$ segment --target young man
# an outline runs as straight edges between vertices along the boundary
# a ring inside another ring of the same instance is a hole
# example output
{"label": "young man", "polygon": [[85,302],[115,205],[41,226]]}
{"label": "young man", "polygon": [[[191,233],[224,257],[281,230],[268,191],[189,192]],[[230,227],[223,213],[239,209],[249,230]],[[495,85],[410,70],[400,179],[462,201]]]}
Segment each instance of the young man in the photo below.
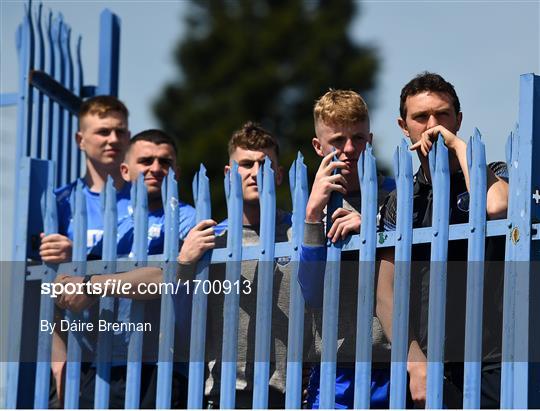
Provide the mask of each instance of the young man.
{"label": "young man", "polygon": [[[178,173],[176,162],[176,147],[173,139],[160,130],[147,130],[138,134],[131,140],[123,162],[119,167],[123,178],[129,187],[142,173],[148,193],[148,254],[159,254],[163,252],[164,242],[164,213],[161,194],[161,184],[171,169]],[[126,332],[116,332],[113,338],[112,347],[111,391],[110,408],[123,408],[125,397],[125,367],[130,334]],[[155,387],[157,375],[156,367],[153,363],[157,357],[157,351],[151,356],[146,349],[145,354],[154,361],[143,364],[143,381],[141,389],[141,407],[154,407]],[[133,211],[131,205],[128,205],[128,216],[119,223],[118,232],[118,249],[126,253],[130,252],[133,242]],[[95,367],[90,367],[84,374],[81,386],[81,408],[93,407],[95,376]],[[179,201],[179,236],[182,241],[195,224],[195,212],[193,207]],[[57,302],[58,306],[78,311],[87,307],[98,300],[86,295],[61,295]],[[185,377],[175,374],[174,383],[175,389],[172,406],[177,408],[185,405],[185,381]],[[148,303],[145,317],[153,320],[153,331],[156,348],[160,306],[158,301]],[[116,318],[117,322],[130,322],[131,299],[119,298]],[[82,277],[59,275],[56,280],[65,283],[78,283],[83,281]],[[119,279],[116,274],[112,276],[100,276]],[[145,335],[145,339],[150,341],[151,335]],[[151,280],[152,270],[146,275]]]}
{"label": "young man", "polygon": [[[234,161],[238,163],[238,171],[241,177],[243,198],[243,222],[242,245],[254,245],[259,242],[260,208],[257,175],[264,163],[266,156],[272,161],[276,185],[280,185],[283,179],[283,170],[279,164],[279,145],[274,136],[255,123],[248,122],[239,130],[234,133],[229,142],[229,164],[225,166],[225,173],[229,173]],[[277,260],[274,267],[271,351],[268,408],[285,408],[285,378],[287,354],[288,318],[291,264]],[[255,334],[255,327],[258,261],[243,261],[241,270],[242,282],[249,281],[251,293],[240,293],[240,305],[238,325],[238,337],[236,387],[236,408],[253,408],[253,382]],[[224,296],[219,294],[211,294],[208,301],[207,356],[209,363],[209,375],[206,381],[205,400],[208,408],[219,408],[221,372],[221,361],[229,361],[222,357],[223,314]],[[281,210],[276,211],[275,242],[288,241],[290,235],[291,215]],[[226,219],[216,227],[215,243],[217,248],[226,247],[228,223]],[[211,271],[211,279],[221,281],[225,280],[223,264]],[[185,262],[181,252],[180,263]],[[182,252],[189,249],[185,247]]]}
{"label": "young man", "polygon": [[[417,152],[421,165],[414,178],[413,227],[431,227],[433,190],[429,167],[428,154],[440,133],[443,137],[449,153],[450,179],[450,224],[468,223],[469,176],[466,155],[466,143],[457,136],[462,118],[459,99],[452,85],[436,74],[425,72],[410,81],[401,91],[399,126],[412,143],[410,149]],[[463,392],[463,356],[465,311],[467,240],[448,243],[448,263],[445,348],[446,356],[444,402],[448,408],[461,408]],[[426,395],[427,312],[428,308],[430,245],[425,243],[413,246],[412,254],[413,268],[411,272],[411,341],[407,366],[410,379],[410,390],[413,401],[419,406],[424,406]],[[500,365],[502,310],[502,271],[500,267],[487,274],[484,298],[484,308],[482,392],[482,407],[498,408],[500,384]],[[381,263],[378,277],[377,312],[386,333],[391,340],[394,265],[394,249],[384,249],[381,255]],[[508,191],[505,163],[491,163],[487,168],[487,218],[492,219],[504,217],[507,209]],[[397,203],[397,192],[393,191],[387,198],[381,212],[381,229],[394,230],[396,225]],[[504,258],[504,242],[499,239],[486,239],[486,261]]]}
{"label": "young man", "polygon": [[[300,256],[299,280],[307,306],[316,309],[322,307],[326,256],[326,241],[335,242],[359,231],[361,220],[359,212],[361,195],[357,169],[357,162],[366,145],[372,141],[367,104],[355,91],[330,90],[317,101],[314,108],[315,136],[312,141],[315,152],[322,158],[307,205],[304,238]],[[336,381],[336,408],[353,408],[354,361],[355,345],[358,257],[357,252],[345,252],[342,254],[338,335],[340,340]],[[389,356],[389,346],[384,336],[378,320],[374,317],[373,332],[373,362],[371,408],[388,408]],[[308,406],[319,408],[319,367],[314,367],[308,389]],[[317,310],[313,314],[316,337],[316,357],[320,358],[322,327],[322,312]],[[330,217],[324,214],[333,191],[344,195],[343,207],[337,209]],[[394,188],[393,180],[379,176],[379,198],[373,200],[381,204],[386,194]],[[329,218],[333,224],[327,232],[325,228]],[[335,155],[338,161],[332,161]]]}
{"label": "young man", "polygon": [[[117,192],[118,222],[128,216],[129,190],[129,185],[125,185],[119,169],[129,142],[130,134],[128,127],[128,110],[122,102],[113,96],[96,96],[85,101],[82,105],[79,112],[79,130],[76,134],[76,140],[79,147],[86,155],[86,176],[81,179],[86,200],[88,217],[87,236],[87,254],[101,256],[101,251],[95,247],[103,236],[103,221],[99,194],[104,188],[108,174],[113,178]],[[59,233],[41,236],[40,256],[45,263],[59,263],[71,260],[73,233],[73,216],[74,210],[71,203],[71,197],[77,186],[79,179],[55,191],[57,197]]]}

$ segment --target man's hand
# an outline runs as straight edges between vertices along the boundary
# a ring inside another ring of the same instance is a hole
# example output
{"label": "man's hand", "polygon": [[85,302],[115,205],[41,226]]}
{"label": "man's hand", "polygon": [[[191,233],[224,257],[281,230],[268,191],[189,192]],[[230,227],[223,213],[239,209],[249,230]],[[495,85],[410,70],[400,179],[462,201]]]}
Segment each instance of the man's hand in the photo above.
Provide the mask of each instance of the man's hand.
{"label": "man's hand", "polygon": [[60,406],[63,406],[64,400],[64,385],[66,365],[66,361],[51,361],[51,369],[55,384],[57,397]]}
{"label": "man's hand", "polygon": [[422,133],[421,139],[411,146],[410,149],[412,151],[420,150],[423,155],[427,157],[429,152],[432,148],[433,142],[437,141],[439,133],[443,136],[446,145],[448,149],[455,151],[462,146],[466,147],[466,143],[462,140],[456,135],[451,132],[441,125],[436,126],[431,128]]}
{"label": "man's hand", "polygon": [[188,264],[197,262],[206,251],[215,247],[215,240],[214,227],[217,223],[213,220],[209,219],[200,222],[188,233],[180,250],[177,260],[179,263]]}
{"label": "man's hand", "polygon": [[361,220],[361,216],[358,212],[349,210],[345,210],[344,208],[338,208],[331,217],[332,219],[332,226],[328,233],[327,237],[333,242],[337,242],[340,238],[344,240],[349,234],[354,233],[359,233],[360,229]]}
{"label": "man's hand", "polygon": [[[66,309],[70,310],[74,312],[79,312],[89,307],[98,300],[97,299],[96,296],[90,296],[86,294],[68,293],[65,292],[57,297],[56,304],[59,308]],[[55,278],[55,283],[59,283],[66,284],[70,283],[75,284],[82,283],[84,278],[77,276],[69,276],[64,274],[60,274]]]}
{"label": "man's hand", "polygon": [[412,399],[414,402],[416,407],[425,408],[427,380],[426,382],[427,374],[427,362],[408,362],[407,367],[409,373],[410,379],[410,391]]}
{"label": "man's hand", "polygon": [[332,161],[334,157],[340,155],[339,150],[326,155],[322,160],[316,175],[306,209],[306,221],[311,222],[318,222],[322,221],[323,211],[327,204],[333,191],[337,191],[346,196],[346,178],[340,174],[333,174],[334,170],[347,168],[346,163],[339,161]]}
{"label": "man's hand", "polygon": [[70,261],[72,256],[72,242],[68,237],[58,234],[52,234],[45,236],[45,233],[40,233],[41,243],[39,251],[43,262],[54,264],[59,264],[63,262]]}

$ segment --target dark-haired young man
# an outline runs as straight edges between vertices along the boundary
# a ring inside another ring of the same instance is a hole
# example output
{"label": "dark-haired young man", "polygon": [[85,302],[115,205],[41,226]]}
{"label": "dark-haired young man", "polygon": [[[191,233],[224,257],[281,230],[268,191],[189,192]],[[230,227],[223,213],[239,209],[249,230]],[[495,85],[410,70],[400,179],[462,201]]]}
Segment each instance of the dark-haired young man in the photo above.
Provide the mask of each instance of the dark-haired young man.
{"label": "dark-haired young man", "polygon": [[[420,162],[420,167],[414,178],[413,228],[432,226],[433,190],[429,167],[428,154],[440,133],[449,151],[450,181],[450,224],[468,223],[469,177],[466,154],[466,143],[457,136],[462,120],[459,100],[453,86],[439,75],[427,72],[419,75],[410,81],[401,91],[399,126],[412,143],[410,149],[417,152]],[[443,401],[448,408],[461,408],[463,392],[463,357],[465,310],[467,240],[448,243],[448,263],[445,348],[445,387]],[[430,244],[413,245],[411,277],[411,339],[407,367],[409,373],[411,397],[416,404],[422,406],[426,399],[427,349],[427,314],[428,308]],[[502,295],[502,270],[491,271],[486,278],[484,301],[483,358],[475,361],[483,360],[482,381],[482,408],[498,408],[500,381],[500,371]],[[394,263],[394,249],[384,249],[381,255],[377,294],[377,313],[387,335],[391,340]],[[504,217],[507,209],[508,196],[507,171],[504,163],[491,163],[487,168],[487,218],[492,219]],[[396,226],[397,202],[397,192],[393,191],[387,198],[381,212],[381,229],[394,230]],[[486,261],[504,257],[504,244],[497,239],[487,239]]]}

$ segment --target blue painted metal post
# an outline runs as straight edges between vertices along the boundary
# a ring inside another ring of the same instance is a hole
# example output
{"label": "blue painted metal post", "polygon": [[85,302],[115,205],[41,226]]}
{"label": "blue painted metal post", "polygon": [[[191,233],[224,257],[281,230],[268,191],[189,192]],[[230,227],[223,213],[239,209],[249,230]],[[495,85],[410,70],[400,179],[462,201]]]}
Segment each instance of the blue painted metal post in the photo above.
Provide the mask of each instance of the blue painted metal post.
{"label": "blue painted metal post", "polygon": [[[116,272],[117,249],[116,245],[117,241],[117,209],[116,192],[112,178],[108,176],[104,190],[101,192],[102,214],[104,218],[104,224],[102,254],[103,261],[105,262],[105,270],[103,274],[111,274]],[[98,336],[96,359],[96,373],[94,407],[104,409],[109,407],[110,381],[110,374],[112,351],[112,345],[113,331],[99,331]],[[100,298],[100,319],[109,322],[114,321],[114,298],[110,297]]]}
{"label": "blue painted metal post", "polygon": [[429,154],[429,161],[432,183],[434,200],[432,222],[432,237],[429,288],[428,337],[427,391],[426,408],[442,408],[442,396],[444,365],[445,321],[447,270],[449,223],[450,179],[448,152],[440,133],[438,139]]}
{"label": "blue painted metal post", "polygon": [[391,379],[390,408],[405,408],[406,401],[407,377],[408,329],[410,276],[411,258],[412,232],[413,179],[412,170],[412,161],[407,142],[403,139],[394,156],[394,167],[396,178],[398,194],[395,257],[394,292],[392,328]]}
{"label": "blue painted metal post", "polygon": [[99,65],[98,80],[97,95],[109,95],[118,96],[119,63],[120,37],[120,18],[107,9],[101,13],[100,20],[100,35],[99,58]]}
{"label": "blue painted metal post", "polygon": [[[74,229],[73,250],[73,267],[74,275],[84,276],[86,272],[87,234],[87,211],[86,198],[83,189],[83,183],[80,179],[77,183],[75,195]],[[68,335],[67,357],[65,387],[65,408],[78,408],[79,402],[79,397],[82,343],[83,332],[76,332],[70,331]],[[70,323],[81,319],[80,315],[67,311],[66,316]]]}
{"label": "blue painted metal post", "polygon": [[[34,398],[34,408],[41,409],[48,408],[50,385],[50,376],[51,372],[50,368],[52,337],[50,333],[46,332],[40,332],[38,339],[38,346],[36,370],[36,380]],[[44,233],[47,235],[58,232],[58,226],[56,197],[54,193],[55,171],[54,163],[49,162],[48,166],[47,189],[43,197],[42,207],[44,218]],[[42,295],[40,305],[40,320],[46,320],[50,323],[53,323],[54,313],[54,301],[49,295]],[[47,271],[44,278],[45,282],[53,283],[57,270],[57,265],[47,264]]]}
{"label": "blue painted metal post", "polygon": [[[161,409],[171,407],[171,386],[173,367],[173,363],[175,319],[172,295],[166,293],[161,296],[161,309],[160,330],[159,353],[156,408]],[[178,196],[178,186],[175,178],[175,174],[172,170],[164,181],[164,187],[166,183],[166,189],[162,189],[162,194],[166,195],[165,214],[165,241],[164,248],[166,261],[163,273],[163,283],[174,283],[176,276],[176,270],[179,241],[179,233],[178,229],[179,221]]]}
{"label": "blue painted metal post", "polygon": [[285,407],[289,409],[300,409],[302,400],[302,369],[305,302],[298,282],[299,252],[302,243],[306,208],[308,197],[307,174],[307,168],[304,163],[302,154],[299,152],[295,161],[290,168],[289,177],[293,208],[292,227],[292,244],[291,260],[297,262],[291,273],[289,312],[289,324],[288,333],[286,394]]}
{"label": "blue painted metal post", "polygon": [[[42,93],[33,87],[33,101],[36,103],[32,106],[34,111],[33,116],[35,120],[35,125],[32,130],[32,133],[30,149],[30,156],[33,158],[43,158],[41,153],[43,128],[43,103],[44,97]],[[37,60],[36,68],[39,70],[44,70],[45,66],[45,51],[42,27],[42,5],[40,2],[36,15],[35,15],[37,35],[37,49],[39,58]]]}
{"label": "blue painted metal post", "polygon": [[470,194],[469,219],[470,232],[468,246],[467,292],[466,303],[465,356],[464,372],[463,409],[480,409],[480,385],[481,377],[483,306],[484,273],[486,219],[486,168],[485,147],[481,140],[480,132],[476,128],[474,134],[469,141],[467,149],[467,157],[471,189]]}
{"label": "blue painted metal post", "polygon": [[358,171],[361,188],[361,208],[362,222],[360,230],[359,269],[358,277],[357,318],[356,347],[354,408],[368,409],[370,405],[371,388],[372,344],[372,334],[375,276],[376,242],[376,231],[377,203],[378,193],[376,163],[371,146],[369,143],[358,161]]}
{"label": "blue painted metal post", "polygon": [[[341,256],[342,240],[334,243],[327,239],[327,259],[325,271],[323,301],[322,338],[320,388],[320,407],[324,409],[335,408],[335,401],[336,364],[337,358],[337,338],[339,311],[339,299]],[[343,198],[341,193],[333,192],[327,207],[327,217],[326,221],[327,233],[331,226],[331,217],[335,210],[343,206]]]}
{"label": "blue painted metal post", "polygon": [[[228,293],[224,299],[223,316],[224,320],[223,327],[222,360],[220,392],[220,408],[225,409],[233,409],[235,405],[236,383],[237,349],[239,305],[239,293]],[[242,253],[242,232],[243,198],[241,182],[237,163],[233,162],[230,172],[226,174],[225,183],[228,211],[226,279],[232,284],[240,280]]]}
{"label": "blue painted metal post", "polygon": [[[145,266],[147,262],[148,252],[148,196],[146,187],[144,183],[144,176],[141,174],[131,189],[131,200],[134,210],[134,241],[133,248],[138,266]],[[128,409],[140,408],[140,394],[141,380],[143,341],[144,336],[142,331],[132,331],[130,337],[128,348],[128,354],[126,384],[125,407]],[[126,299],[120,299],[118,304],[130,305],[130,314],[129,318],[131,322],[138,323],[144,321],[144,311],[145,305],[144,301],[134,301]]]}
{"label": "blue painted metal post", "polygon": [[[506,239],[504,284],[503,299],[503,325],[502,348],[501,383],[501,391],[500,404],[501,408],[513,408],[513,399],[514,355],[514,343],[513,334],[514,330],[513,317],[515,314],[515,266],[512,262],[514,259],[513,250],[515,249],[511,246],[512,238],[510,234]],[[506,151],[510,185],[509,188],[509,201],[507,214],[509,217],[508,228],[512,230],[511,216],[515,214],[513,210],[516,206],[516,202],[511,200],[519,189],[517,177],[518,161],[518,133],[517,126],[515,132],[510,135],[507,142]]]}
{"label": "blue painted metal post", "polygon": [[[71,164],[74,159],[71,155],[72,151],[71,147],[74,142],[74,137],[72,134],[72,115],[67,109],[63,109],[63,114],[62,154],[63,161],[62,168],[62,178],[66,183],[71,181]],[[71,43],[71,29],[68,25],[64,23],[61,30],[60,43],[61,56],[64,69],[64,75],[62,83],[67,90],[73,91],[73,64],[71,56],[71,51],[70,47]]]}
{"label": "blue painted metal post", "polygon": [[[188,408],[193,409],[202,409],[204,390],[205,351],[206,341],[207,301],[207,295],[204,293],[195,293],[193,296],[192,308],[189,373],[188,390]],[[200,169],[194,178],[193,185],[194,200],[196,207],[196,216],[197,222],[211,218],[211,209],[209,180],[206,174],[206,168],[201,164]],[[205,253],[197,267],[195,278],[203,283],[208,279],[208,273],[211,253]]]}
{"label": "blue painted metal post", "polygon": [[268,409],[268,397],[270,366],[270,354],[272,319],[273,295],[274,261],[276,215],[276,206],[275,179],[274,172],[271,167],[271,160],[267,155],[263,166],[257,174],[257,178],[260,206],[260,252],[258,273],[255,342],[254,388],[253,397],[253,409]]}
{"label": "blue painted metal post", "polygon": [[[533,162],[533,158],[537,158],[540,153],[540,148],[533,142],[540,141],[540,77],[532,74],[524,74],[520,79],[519,128],[519,139],[512,142],[511,155],[513,160],[510,164],[510,198],[508,215],[512,227],[507,238],[506,259],[512,262],[506,266],[503,323],[503,354],[501,396],[501,408],[527,408],[529,399],[529,368],[528,363],[530,351],[534,351],[534,344],[529,346],[530,306],[531,291],[530,287],[532,274],[530,270],[531,250],[539,246],[530,244],[532,216],[538,217],[540,214],[538,194],[540,185],[540,180],[537,163]],[[507,293],[507,284],[514,287]],[[506,299],[511,291],[513,296]]]}

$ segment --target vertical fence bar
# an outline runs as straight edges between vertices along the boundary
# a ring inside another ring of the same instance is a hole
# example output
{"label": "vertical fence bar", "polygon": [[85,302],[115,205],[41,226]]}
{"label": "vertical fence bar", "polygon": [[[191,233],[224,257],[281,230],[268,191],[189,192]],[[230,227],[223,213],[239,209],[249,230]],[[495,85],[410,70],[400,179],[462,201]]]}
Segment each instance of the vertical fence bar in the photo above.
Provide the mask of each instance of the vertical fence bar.
{"label": "vertical fence bar", "polygon": [[[62,109],[62,122],[63,122],[61,138],[61,157],[62,165],[61,170],[62,176],[61,176],[63,184],[67,184],[70,178],[71,164],[71,142],[72,138],[70,134],[71,130],[71,113],[66,109]],[[67,89],[71,91],[72,75],[72,69],[70,66],[70,58],[69,54],[70,44],[70,38],[71,28],[65,23],[63,23],[60,34],[59,43],[60,47],[61,65],[60,64],[62,74],[61,81],[62,85]]]}
{"label": "vertical fence bar", "polygon": [[407,143],[404,138],[394,154],[394,168],[397,186],[397,213],[395,259],[394,288],[393,314],[392,325],[391,376],[390,408],[405,408],[406,401],[407,377],[408,329],[410,276],[411,258],[412,232],[413,182],[412,167],[412,160]]}
{"label": "vertical fence bar", "polygon": [[273,289],[276,213],[276,200],[274,172],[271,167],[271,159],[266,155],[264,165],[257,175],[260,206],[260,252],[258,273],[255,342],[254,388],[253,397],[253,409],[268,409],[268,397],[270,365],[270,354],[272,319]]}
{"label": "vertical fence bar", "polygon": [[[171,386],[173,367],[174,338],[175,320],[172,295],[166,293],[161,296],[160,338],[159,345],[159,353],[157,386],[156,407],[160,409],[166,408],[170,408],[171,400]],[[165,259],[163,282],[172,284],[175,280],[176,276],[176,258],[178,253],[179,237],[179,230],[178,187],[175,177],[175,173],[171,170],[164,181],[166,185],[166,189],[161,191],[165,193],[166,202],[165,207],[165,241],[164,248],[166,261]]]}
{"label": "vertical fence bar", "polygon": [[32,8],[30,3],[25,6],[26,18],[24,23],[23,38],[26,36],[25,42],[27,46],[26,52],[27,52],[25,64],[24,72],[25,82],[24,86],[25,90],[25,101],[26,107],[24,111],[26,115],[25,121],[24,144],[24,155],[29,156],[31,155],[32,132],[33,126],[33,99],[34,95],[32,87],[29,84],[28,79],[30,71],[34,69],[35,55],[35,45],[34,28],[32,18]]}
{"label": "vertical fence bar", "polygon": [[370,405],[372,356],[372,333],[375,277],[377,200],[378,196],[376,161],[372,153],[372,147],[369,143],[358,161],[358,171],[361,190],[361,213],[363,222],[360,229],[360,242],[358,283],[356,339],[356,352],[354,396],[354,408],[368,409]]}
{"label": "vertical fence bar", "polygon": [[[53,106],[52,123],[52,140],[51,149],[52,155],[51,159],[57,164],[57,171],[56,175],[57,181],[57,185],[61,186],[67,183],[62,178],[62,169],[64,165],[61,154],[61,139],[63,135],[63,121],[64,111],[60,106],[60,105],[50,100]],[[63,75],[64,66],[63,68],[60,40],[63,23],[62,15],[59,15],[54,18],[51,31],[52,37],[52,46],[51,50],[54,50],[50,56],[54,56],[54,77],[56,81],[63,83],[64,73]]]}
{"label": "vertical fence bar", "polygon": [[98,80],[97,95],[109,95],[118,96],[119,63],[120,27],[120,19],[106,8],[100,15],[100,31],[99,54],[99,61]]}
{"label": "vertical fence bar", "polygon": [[[134,241],[133,248],[137,265],[142,267],[146,265],[148,253],[148,197],[143,175],[141,174],[131,188],[131,200],[134,210]],[[141,381],[143,341],[143,331],[131,331],[128,346],[128,357],[126,383],[125,406],[128,409],[135,409],[140,407],[140,395]],[[130,314],[129,321],[133,323],[139,323],[143,321],[145,305],[144,301],[134,301],[122,298],[118,302],[119,306],[130,304]]]}
{"label": "vertical fence bar", "polygon": [[[55,137],[53,133],[54,104],[52,99],[45,95],[46,111],[46,131],[42,149],[43,149],[43,158],[50,160],[53,159],[53,148],[54,144],[53,141]],[[53,38],[53,18],[52,11],[49,12],[46,29],[47,31],[47,41],[49,54],[48,61],[48,72],[51,77],[55,78],[55,48]],[[58,176],[55,177],[58,181]]]}
{"label": "vertical fence bar", "polygon": [[[207,309],[207,295],[204,293],[195,293],[193,296],[192,309],[189,370],[188,391],[188,408],[193,409],[198,409],[202,408],[204,391],[204,378],[205,356]],[[199,172],[195,175],[193,183],[194,202],[196,207],[196,218],[198,223],[203,220],[211,218],[211,206],[210,197],[209,180],[206,174],[206,168],[201,164]],[[209,264],[211,253],[205,253],[198,264],[195,279],[200,280],[203,284],[208,278]]]}
{"label": "vertical fence bar", "polygon": [[[116,245],[117,239],[117,211],[116,192],[112,178],[108,176],[105,188],[101,193],[102,212],[104,217],[104,224],[102,254],[105,270],[103,274],[110,274],[116,272],[117,249]],[[96,374],[94,402],[94,407],[100,409],[109,408],[110,382],[111,354],[113,331],[100,331],[98,335],[96,357]],[[100,319],[110,323],[114,321],[114,298],[110,297],[100,298],[99,305],[99,313]]]}
{"label": "vertical fence bar", "polygon": [[[84,276],[86,272],[87,230],[87,212],[86,197],[83,191],[83,183],[80,179],[77,183],[75,195],[74,229],[73,252],[73,271],[75,275]],[[79,402],[80,375],[83,332],[78,332],[70,331],[68,335],[67,357],[65,387],[65,408],[78,408]],[[82,319],[80,315],[67,310],[66,317],[70,323]]]}
{"label": "vertical fence bar", "polygon": [[517,194],[516,192],[519,188],[517,177],[518,157],[518,131],[516,125],[516,130],[511,133],[507,142],[506,151],[507,160],[509,175],[509,201],[507,214],[509,218],[508,226],[510,234],[506,237],[505,260],[504,287],[503,294],[503,324],[502,347],[501,382],[501,388],[500,407],[506,409],[513,408],[514,355],[513,325],[515,312],[515,301],[514,297],[515,281],[515,268],[512,262],[514,258],[513,252],[511,232],[513,226],[511,218],[514,214],[514,209],[517,205],[512,199]]}
{"label": "vertical fence bar", "polygon": [[[233,409],[235,405],[236,383],[237,349],[239,305],[239,293],[228,293],[224,299],[223,316],[224,320],[223,327],[222,358],[220,393],[220,408],[225,409]],[[232,284],[240,280],[242,253],[242,232],[243,198],[240,176],[238,172],[238,164],[233,161],[233,165],[225,180],[225,184],[227,199],[228,213],[226,279]]]}
{"label": "vertical fence bar", "polygon": [[[322,338],[320,388],[320,407],[324,409],[335,408],[335,401],[336,364],[337,356],[337,334],[338,328],[339,306],[340,272],[342,239],[335,243],[327,239],[327,259],[325,271],[323,301]],[[326,232],[331,228],[331,217],[336,209],[342,207],[343,203],[343,198],[341,193],[333,192],[327,207]],[[335,173],[339,172],[337,168]]]}
{"label": "vertical fence bar", "polygon": [[[530,393],[528,384],[529,370],[528,362],[530,353],[534,351],[534,344],[529,344],[530,311],[531,284],[530,271],[531,249],[536,246],[531,245],[531,217],[533,213],[538,217],[538,201],[535,197],[540,184],[537,166],[533,159],[539,155],[539,150],[533,140],[539,136],[540,100],[540,77],[532,74],[525,74],[520,77],[519,127],[519,138],[512,146],[511,178],[508,215],[512,227],[507,238],[506,254],[510,256],[505,271],[505,287],[503,321],[503,353],[501,397],[501,408],[527,408]],[[507,302],[507,284],[513,286],[511,293],[513,294]]]}
{"label": "vertical fence bar", "polygon": [[[34,408],[41,409],[48,408],[50,384],[52,335],[47,332],[39,332],[38,337],[38,344],[34,400]],[[47,189],[42,198],[42,213],[44,217],[44,233],[47,235],[58,232],[58,221],[57,214],[56,197],[54,193],[55,169],[54,163],[49,162],[48,166]],[[42,295],[40,303],[40,313],[39,317],[40,321],[46,320],[51,325],[54,317],[54,300],[47,295]],[[45,282],[52,283],[57,273],[57,265],[50,264],[46,264],[47,270],[44,279]]]}
{"label": "vertical fence bar", "polygon": [[302,372],[303,356],[304,316],[305,302],[298,282],[299,252],[303,239],[304,222],[308,197],[307,176],[307,168],[304,163],[302,154],[299,152],[295,161],[290,168],[289,177],[293,208],[292,225],[292,243],[291,260],[296,263],[291,273],[290,290],[288,339],[287,356],[286,391],[285,407],[289,409],[301,409],[302,395]]}
{"label": "vertical fence bar", "polygon": [[486,211],[486,168],[485,147],[481,140],[480,132],[476,128],[474,134],[469,140],[467,148],[467,158],[470,182],[469,230],[466,311],[465,340],[464,388],[463,409],[480,409],[480,386],[481,378],[483,306],[484,274]]}
{"label": "vertical fence bar", "polygon": [[[35,120],[35,125],[32,130],[31,144],[30,151],[30,156],[33,158],[41,158],[42,135],[43,129],[43,105],[44,95],[38,90],[32,87],[34,106],[33,105],[34,112],[33,117]],[[35,17],[36,21],[35,23],[38,37],[37,42],[37,47],[39,54],[36,65],[38,70],[44,70],[45,66],[45,51],[42,27],[42,4],[40,3]]]}
{"label": "vertical fence bar", "polygon": [[439,134],[438,140],[429,153],[429,158],[434,200],[432,223],[432,237],[430,271],[429,288],[428,335],[428,350],[426,408],[442,408],[442,395],[444,364],[445,320],[447,273],[448,238],[450,189],[450,177],[448,161],[448,152],[441,134]]}
{"label": "vertical fence bar", "polygon": [[[71,152],[70,156],[71,160],[70,181],[75,180],[81,173],[81,153],[75,140],[75,134],[78,129],[78,116],[70,115],[72,121],[70,130]],[[75,95],[82,97],[83,77],[83,72],[81,58],[81,47],[82,39],[80,35],[77,40],[75,68],[74,70],[77,74],[77,81],[73,81],[74,87],[73,91]]]}

